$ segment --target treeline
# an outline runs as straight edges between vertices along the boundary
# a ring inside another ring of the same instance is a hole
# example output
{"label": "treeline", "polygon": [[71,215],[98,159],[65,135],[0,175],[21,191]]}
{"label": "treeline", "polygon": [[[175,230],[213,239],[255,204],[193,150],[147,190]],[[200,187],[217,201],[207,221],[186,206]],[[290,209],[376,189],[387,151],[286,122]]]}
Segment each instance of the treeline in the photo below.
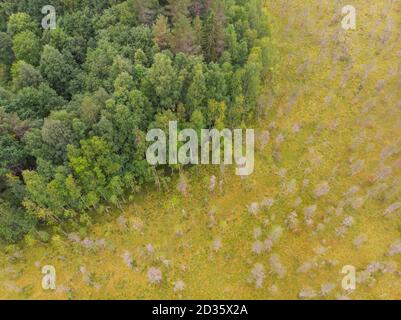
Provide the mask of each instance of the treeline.
{"label": "treeline", "polygon": [[270,39],[268,20],[262,8],[261,0],[75,0],[52,0],[57,14],[57,29],[45,31],[41,26],[42,15],[41,9],[49,0],[4,0],[0,5],[0,238],[7,242],[16,242],[40,223],[59,224],[68,221],[88,222],[88,211],[92,209],[103,212],[105,203],[119,204],[126,189],[136,191],[142,184],[156,179],[157,171],[148,165],[145,158],[147,129],[164,128],[167,132],[168,121],[177,120],[181,126],[197,129],[212,127],[240,127],[253,118],[258,111],[262,87],[271,75],[276,55]]}

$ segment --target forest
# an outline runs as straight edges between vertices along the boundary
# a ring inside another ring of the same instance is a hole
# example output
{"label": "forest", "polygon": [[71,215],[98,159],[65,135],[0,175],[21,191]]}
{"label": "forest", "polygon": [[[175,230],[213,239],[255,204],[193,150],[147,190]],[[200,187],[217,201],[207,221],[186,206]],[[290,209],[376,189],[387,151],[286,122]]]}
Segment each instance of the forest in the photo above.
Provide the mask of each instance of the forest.
{"label": "forest", "polygon": [[[147,144],[145,138],[147,131],[153,128],[167,129],[169,121],[178,121],[179,127],[199,130],[203,128],[241,128],[258,116],[264,101],[263,90],[274,75],[277,54],[270,35],[268,16],[263,12],[261,0],[51,0],[5,0],[0,3],[0,242],[15,243],[28,234],[35,235],[42,226],[49,226],[56,231],[65,227],[91,223],[91,213],[104,214],[108,205],[120,206],[145,184],[156,184],[182,168],[177,166],[152,168],[145,159]],[[42,7],[51,4],[57,10],[57,28],[44,31],[41,25]]]}

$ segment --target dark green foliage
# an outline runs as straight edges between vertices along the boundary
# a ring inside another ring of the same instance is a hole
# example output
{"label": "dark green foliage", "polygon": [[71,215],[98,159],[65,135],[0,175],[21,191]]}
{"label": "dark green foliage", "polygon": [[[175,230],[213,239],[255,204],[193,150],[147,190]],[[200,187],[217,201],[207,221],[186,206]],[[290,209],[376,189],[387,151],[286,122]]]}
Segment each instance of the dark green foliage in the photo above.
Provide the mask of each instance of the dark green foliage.
{"label": "dark green foliage", "polygon": [[68,91],[69,87],[69,83],[74,76],[74,70],[72,66],[68,61],[68,59],[56,49],[51,46],[45,46],[41,57],[40,64],[40,71],[42,75],[51,85],[54,90],[59,94],[63,96],[67,96]]}
{"label": "dark green foliage", "polygon": [[199,131],[206,126],[220,128],[241,126],[257,113],[257,102],[265,80],[272,76],[273,64],[277,59],[268,30],[267,18],[261,10],[261,0],[86,0],[74,1],[56,0],[52,2],[57,14],[57,28],[53,30],[41,30],[41,7],[49,3],[44,0],[3,0],[0,6],[0,239],[11,242],[18,240],[34,226],[33,216],[41,222],[57,224],[72,218],[87,222],[87,211],[91,209],[102,211],[102,202],[108,202],[120,207],[125,190],[137,191],[141,185],[154,180],[155,170],[146,163],[146,133],[151,127],[167,130],[169,121],[178,120],[181,126],[191,127]]}
{"label": "dark green foliage", "polygon": [[57,93],[46,84],[42,83],[37,87],[27,87],[23,88],[14,96],[9,105],[5,105],[8,111],[16,112],[22,119],[34,119],[43,118],[49,115],[52,110],[58,109],[65,104],[65,100],[56,94]]}
{"label": "dark green foliage", "polygon": [[29,129],[29,125],[26,121],[22,121],[15,115],[6,113],[4,109],[0,107],[0,190],[2,190],[1,181],[7,173],[20,173],[26,164],[26,159],[27,155],[21,141],[26,133]]}
{"label": "dark green foliage", "polygon": [[8,243],[14,243],[22,239],[24,235],[28,232],[34,227],[35,223],[35,219],[27,214],[22,208],[18,208],[12,207],[9,203],[5,202],[0,199],[0,241]]}
{"label": "dark green foliage", "polygon": [[216,16],[216,13],[212,10],[210,10],[206,19],[203,25],[202,36],[202,46],[205,57],[208,62],[215,61],[220,57],[224,50],[225,43],[224,42],[224,22],[221,17]]}
{"label": "dark green foliage", "polygon": [[14,54],[12,50],[12,39],[7,33],[1,32],[0,33],[0,62],[1,64],[10,65],[12,62],[14,58]]}
{"label": "dark green foliage", "polygon": [[7,33],[12,36],[14,36],[20,33],[25,32],[31,32],[36,33],[37,29],[38,29],[39,23],[35,23],[33,19],[30,16],[30,15],[24,12],[18,12],[14,14],[13,14],[8,18],[7,29]]}
{"label": "dark green foliage", "polygon": [[13,39],[13,49],[15,56],[17,60],[23,60],[26,62],[36,66],[39,62],[41,49],[39,40],[37,36],[33,32],[29,31],[25,31],[15,35]]}
{"label": "dark green foliage", "polygon": [[13,89],[17,91],[23,88],[32,86],[33,87],[38,87],[43,80],[43,79],[40,73],[36,68],[22,60],[20,60],[13,65],[11,70],[13,83]]}

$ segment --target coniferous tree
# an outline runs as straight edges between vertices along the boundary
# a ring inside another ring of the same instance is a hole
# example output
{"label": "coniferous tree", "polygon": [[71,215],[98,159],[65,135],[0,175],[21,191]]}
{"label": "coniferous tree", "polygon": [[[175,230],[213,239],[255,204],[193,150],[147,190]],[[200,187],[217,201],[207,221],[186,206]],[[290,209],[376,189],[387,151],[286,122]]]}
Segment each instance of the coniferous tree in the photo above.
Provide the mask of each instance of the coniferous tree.
{"label": "coniferous tree", "polygon": [[224,37],[223,22],[219,20],[214,11],[210,10],[206,19],[203,26],[202,38],[202,47],[205,57],[208,62],[217,61],[224,49]]}
{"label": "coniferous tree", "polygon": [[199,47],[196,44],[196,36],[193,28],[188,18],[181,14],[177,19],[172,30],[170,40],[170,46],[172,51],[177,54],[178,53],[195,54],[199,51]]}
{"label": "coniferous tree", "polygon": [[171,22],[173,23],[175,22],[182,16],[188,17],[189,15],[189,9],[188,11],[189,5],[189,0],[167,0],[166,11],[167,16],[169,17]]}
{"label": "coniferous tree", "polygon": [[171,33],[170,28],[168,24],[168,20],[165,16],[161,15],[159,15],[154,25],[153,26],[153,39],[155,43],[159,46],[160,50],[164,50],[168,48],[171,35]]}

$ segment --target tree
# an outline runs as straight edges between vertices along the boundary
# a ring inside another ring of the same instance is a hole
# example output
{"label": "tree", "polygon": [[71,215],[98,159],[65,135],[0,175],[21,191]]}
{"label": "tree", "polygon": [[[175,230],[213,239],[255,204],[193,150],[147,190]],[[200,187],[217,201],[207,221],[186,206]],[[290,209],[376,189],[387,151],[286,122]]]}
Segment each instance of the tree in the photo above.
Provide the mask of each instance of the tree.
{"label": "tree", "polygon": [[15,56],[17,60],[23,60],[28,63],[32,65],[37,66],[39,62],[40,58],[40,54],[41,48],[39,40],[37,36],[33,32],[29,31],[25,31],[17,34],[13,39],[13,49]]}
{"label": "tree", "polygon": [[135,65],[147,66],[145,65],[147,65],[149,61],[147,56],[142,49],[138,49],[135,53],[134,57]]}
{"label": "tree", "polygon": [[178,102],[180,95],[180,81],[177,76],[177,73],[173,66],[171,58],[168,55],[161,53],[155,55],[155,61],[147,74],[145,85],[150,92],[148,96],[152,98],[153,105],[159,108],[169,108],[174,109]]}
{"label": "tree", "polygon": [[242,65],[245,63],[248,56],[248,46],[246,41],[242,40],[240,44],[238,41],[238,37],[235,28],[231,23],[226,29],[226,35],[225,37],[228,50],[231,56],[232,60],[235,65]]}
{"label": "tree", "polygon": [[208,107],[207,118],[208,116],[208,123],[209,127],[219,129],[217,130],[222,130],[225,126],[225,114],[226,106],[224,102],[218,102],[215,100],[209,100]]}
{"label": "tree", "polygon": [[138,91],[134,90],[130,91],[132,79],[126,78],[126,74],[123,73],[116,83],[116,91],[113,99],[109,100],[106,106],[102,111],[101,117],[95,128],[97,135],[102,137],[112,148],[114,153],[120,155],[120,160],[125,172],[136,173],[136,166],[138,161],[143,160],[143,155],[137,154],[141,148],[141,141],[137,139],[141,133],[139,127],[143,119],[144,110],[141,109],[144,101],[142,101],[143,97],[139,96]]}
{"label": "tree", "polygon": [[224,71],[221,66],[215,63],[211,63],[206,73],[206,80],[207,94],[208,100],[213,99],[219,101],[228,101],[228,88]]}
{"label": "tree", "polygon": [[159,1],[157,0],[149,0],[145,1],[141,0],[133,0],[134,11],[137,13],[137,17],[139,22],[141,23],[150,25],[153,21],[155,15],[158,10],[159,6]]}
{"label": "tree", "polygon": [[194,44],[197,49],[197,53],[201,53],[202,45],[202,32],[203,26],[201,18],[198,16],[197,15],[193,21],[193,28],[195,36],[195,40]]}
{"label": "tree", "polygon": [[[18,140],[14,139],[9,133],[7,134],[2,134],[0,138],[0,149],[1,147],[0,156],[0,180],[7,173],[11,170],[18,171],[20,166],[22,168],[25,161],[26,155]],[[2,184],[0,181],[0,186]]]}
{"label": "tree", "polygon": [[258,40],[257,44],[261,49],[261,61],[263,65],[263,79],[275,77],[278,71],[279,61],[279,53],[277,49],[277,46],[271,38],[265,37]]}
{"label": "tree", "polygon": [[23,202],[23,205],[30,214],[40,220],[46,222],[60,225],[64,220],[73,218],[77,213],[76,209],[80,210],[82,201],[81,202],[80,188],[76,184],[72,189],[68,182],[68,168],[60,166],[56,169],[53,180],[49,181],[45,180],[43,176],[34,171],[24,171],[23,175],[27,190],[27,196]]}
{"label": "tree", "polygon": [[176,54],[180,52],[188,54],[196,54],[199,52],[200,48],[196,46],[196,36],[193,28],[188,18],[183,15],[179,15],[176,20],[171,32],[170,43],[171,50]]}
{"label": "tree", "polygon": [[260,2],[263,0],[248,0],[247,2],[248,20],[252,29],[256,30],[260,38],[271,35],[270,34],[270,28],[268,19],[266,14],[261,14],[260,11],[262,7],[262,3]]}
{"label": "tree", "polygon": [[233,128],[237,128],[241,127],[243,123],[243,119],[247,117],[245,112],[246,108],[245,104],[245,100],[244,96],[240,95],[240,96],[235,97],[234,101],[232,105],[227,111],[227,116],[228,124]]}
{"label": "tree", "polygon": [[82,189],[84,194],[87,195],[93,194],[97,197],[106,200],[110,199],[107,188],[112,178],[118,175],[121,169],[121,164],[118,155],[114,153],[111,146],[102,138],[95,136],[89,139],[81,141],[81,147],[77,148],[71,145],[68,146],[68,155],[69,165],[79,185]]}
{"label": "tree", "polygon": [[255,110],[258,96],[260,95],[262,82],[262,76],[263,66],[261,60],[261,49],[256,47],[252,49],[251,53],[245,66],[244,83],[243,83],[245,95],[249,111],[253,112]]}
{"label": "tree", "polygon": [[86,88],[90,91],[96,91],[101,87],[105,89],[109,93],[113,92],[112,91],[114,79],[111,79],[112,71],[112,66],[115,58],[118,54],[118,50],[111,44],[107,42],[102,42],[94,49],[90,49],[88,52],[86,61],[84,65],[84,68],[86,72],[85,78],[85,82]]}
{"label": "tree", "polygon": [[7,33],[12,37],[19,33],[28,31],[33,33],[37,30],[38,24],[34,22],[30,16],[26,13],[22,12],[18,12],[10,15],[7,26]]}
{"label": "tree", "polygon": [[57,95],[58,94],[45,83],[41,83],[37,88],[33,87],[26,87],[21,89],[17,93],[12,99],[8,106],[9,110],[18,114],[20,118],[25,119],[32,119],[43,118],[49,115],[51,111],[59,108],[66,103],[64,99]]}
{"label": "tree", "polygon": [[36,222],[33,217],[28,215],[25,211],[20,208],[11,207],[10,203],[4,201],[0,199],[0,240],[7,243],[15,243],[21,240],[26,233],[27,233],[35,226]]}
{"label": "tree", "polygon": [[104,108],[104,103],[100,102],[100,100],[97,104],[97,102],[93,97],[89,96],[85,96],[82,101],[80,105],[80,118],[88,127],[92,127],[93,125],[99,121],[100,113],[100,112],[103,106]]}
{"label": "tree", "polygon": [[68,86],[70,81],[74,75],[74,71],[72,67],[66,60],[64,56],[56,49],[51,46],[47,45],[44,48],[40,62],[40,71],[44,78],[50,83],[52,88],[59,94],[63,96],[67,96],[68,90]]}
{"label": "tree", "polygon": [[201,136],[201,130],[204,129],[205,129],[205,119],[203,114],[201,110],[197,109],[192,112],[190,123],[192,128],[197,131],[198,136]]}
{"label": "tree", "polygon": [[0,32],[0,64],[3,64],[9,67],[14,59],[14,54],[12,50],[12,38],[7,34],[8,33]]}
{"label": "tree", "polygon": [[38,87],[43,80],[43,79],[39,71],[33,66],[29,64],[24,61],[20,60],[13,65],[11,70],[13,87],[16,91],[21,89],[25,87]]}
{"label": "tree", "polygon": [[60,165],[65,164],[67,160],[67,145],[78,143],[75,139],[72,127],[72,117],[64,110],[60,110],[52,113],[49,117],[45,119],[41,131],[41,140],[42,144],[40,157],[42,158],[51,160],[53,164]]}
{"label": "tree", "polygon": [[66,12],[63,16],[61,23],[62,28],[69,36],[76,37],[81,37],[88,41],[95,36],[94,23],[94,19],[92,19],[93,13],[90,12],[89,8],[86,8],[74,10],[69,12]]}
{"label": "tree", "polygon": [[111,25],[123,24],[132,27],[136,26],[139,22],[138,17],[138,13],[136,10],[136,3],[133,1],[124,1],[124,2],[114,5],[104,10],[103,14],[96,19],[95,24],[95,29],[97,30],[104,29]]}
{"label": "tree", "polygon": [[29,125],[26,121],[22,121],[14,114],[6,113],[4,108],[0,108],[0,190],[2,190],[6,187],[4,184],[6,174],[11,173],[16,174],[20,173],[27,163],[28,156],[22,142],[22,140],[25,134],[29,129]]}
{"label": "tree", "polygon": [[180,18],[183,16],[188,17],[189,13],[188,9],[189,5],[189,0],[167,0],[166,11],[167,16],[169,17],[171,22],[175,22]]}
{"label": "tree", "polygon": [[192,81],[190,85],[187,93],[186,102],[188,110],[190,116],[196,110],[206,107],[206,94],[207,90],[205,77],[203,71],[203,66],[200,62],[194,66],[194,75]]}
{"label": "tree", "polygon": [[210,10],[206,20],[203,26],[202,38],[203,36],[202,46],[203,52],[207,61],[209,62],[213,61],[217,61],[220,56],[224,50],[224,28],[223,26],[224,22],[218,19],[214,11]]}
{"label": "tree", "polygon": [[126,73],[130,78],[133,73],[133,65],[131,61],[119,55],[117,56],[116,56],[113,62],[111,69],[111,73],[110,75],[113,81],[114,85],[116,80],[122,73]]}

